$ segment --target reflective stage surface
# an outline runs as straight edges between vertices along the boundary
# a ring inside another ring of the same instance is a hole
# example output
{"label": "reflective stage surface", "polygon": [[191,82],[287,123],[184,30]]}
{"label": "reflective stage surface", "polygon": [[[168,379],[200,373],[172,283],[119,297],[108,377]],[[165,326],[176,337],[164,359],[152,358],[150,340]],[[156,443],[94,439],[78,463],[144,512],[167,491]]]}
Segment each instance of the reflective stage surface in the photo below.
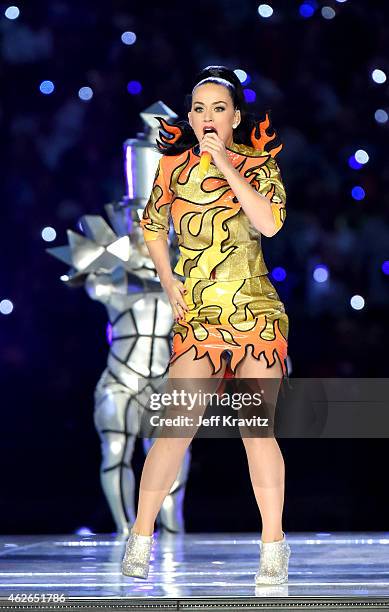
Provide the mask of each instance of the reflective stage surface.
{"label": "reflective stage surface", "polygon": [[216,609],[218,598],[236,603],[230,609],[253,608],[253,597],[259,605],[269,603],[269,597],[283,598],[283,609],[287,609],[287,600],[312,606],[313,600],[332,599],[339,602],[344,598],[361,609],[361,602],[370,600],[369,610],[374,600],[381,609],[389,609],[389,534],[373,533],[285,533],[291,548],[288,584],[271,587],[254,587],[254,576],[259,564],[259,534],[213,533],[175,535],[157,532],[148,581],[122,576],[120,566],[124,552],[126,537],[114,534],[39,536],[4,536],[0,538],[0,587],[1,605],[12,605],[12,595],[19,596],[13,605],[28,605],[27,595],[35,595],[36,609],[42,604],[60,604],[64,610],[70,598],[85,598],[84,603],[93,600],[97,611],[99,597],[110,610],[112,601],[142,599],[145,605],[161,598],[174,609],[180,609],[180,602],[200,601],[199,610],[208,602],[208,609]]}

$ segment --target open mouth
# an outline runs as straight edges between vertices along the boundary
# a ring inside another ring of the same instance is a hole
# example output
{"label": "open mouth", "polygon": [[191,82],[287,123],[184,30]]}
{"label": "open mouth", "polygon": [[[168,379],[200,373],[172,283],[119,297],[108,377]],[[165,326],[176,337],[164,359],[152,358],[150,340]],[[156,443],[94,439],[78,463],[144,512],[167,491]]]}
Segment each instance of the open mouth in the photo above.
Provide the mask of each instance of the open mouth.
{"label": "open mouth", "polygon": [[203,134],[214,132],[217,134],[217,130],[212,126],[207,126],[203,128]]}

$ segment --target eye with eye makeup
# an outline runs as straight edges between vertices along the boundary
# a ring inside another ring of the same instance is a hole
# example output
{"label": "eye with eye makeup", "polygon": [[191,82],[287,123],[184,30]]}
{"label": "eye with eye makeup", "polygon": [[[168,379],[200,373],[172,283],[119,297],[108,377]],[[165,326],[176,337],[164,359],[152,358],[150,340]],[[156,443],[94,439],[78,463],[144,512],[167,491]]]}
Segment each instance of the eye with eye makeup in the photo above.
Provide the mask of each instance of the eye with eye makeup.
{"label": "eye with eye makeup", "polygon": [[[220,109],[223,111],[225,110],[225,108],[220,106],[216,107],[215,106],[215,110]],[[202,110],[202,107],[195,107],[195,112],[199,111],[197,110]]]}

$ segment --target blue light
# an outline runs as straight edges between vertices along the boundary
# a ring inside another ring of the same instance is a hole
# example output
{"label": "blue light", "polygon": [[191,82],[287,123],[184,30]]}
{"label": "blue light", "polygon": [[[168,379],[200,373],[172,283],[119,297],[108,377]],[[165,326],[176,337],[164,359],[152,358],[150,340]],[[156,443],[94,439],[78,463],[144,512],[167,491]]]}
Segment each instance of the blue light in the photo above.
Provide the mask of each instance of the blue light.
{"label": "blue light", "polygon": [[93,91],[90,87],[86,86],[79,88],[79,90],[78,95],[81,100],[85,101],[89,101],[93,96]]}
{"label": "blue light", "polygon": [[131,45],[135,43],[136,39],[136,35],[134,32],[130,31],[125,31],[121,36],[121,40],[124,44],[129,45]]}
{"label": "blue light", "polygon": [[308,18],[313,16],[312,15],[314,14],[314,9],[311,5],[307,3],[304,3],[300,5],[299,10],[300,15],[304,18]]}
{"label": "blue light", "polygon": [[328,280],[329,274],[328,267],[325,265],[319,265],[317,266],[316,266],[313,272],[313,277],[316,282],[321,283],[325,282]]}
{"label": "blue light", "polygon": [[108,321],[106,328],[106,339],[108,344],[110,345],[112,344],[113,336],[113,328],[111,323],[109,322]]}
{"label": "blue light", "polygon": [[388,120],[388,113],[383,109],[377,109],[374,116],[377,123],[386,123]]}
{"label": "blue light", "polygon": [[10,314],[13,310],[14,307],[12,302],[11,301],[7,299],[4,299],[0,301],[0,313],[6,315]]}
{"label": "blue light", "polygon": [[286,276],[286,272],[284,268],[280,267],[275,267],[272,271],[272,275],[273,279],[277,281],[281,281],[285,280]]}
{"label": "blue light", "polygon": [[363,200],[365,196],[365,192],[363,188],[360,186],[356,186],[352,188],[351,194],[354,200]]}
{"label": "blue light", "polygon": [[382,270],[384,274],[389,275],[389,260],[387,260],[383,262],[382,266]]}
{"label": "blue light", "polygon": [[18,18],[20,14],[20,11],[18,7],[16,6],[11,6],[6,9],[4,14],[7,19],[13,20]]}
{"label": "blue light", "polygon": [[138,94],[141,92],[142,88],[141,84],[137,81],[130,81],[127,86],[127,89],[130,94]]}
{"label": "blue light", "polygon": [[363,165],[356,160],[354,155],[351,155],[348,160],[349,167],[356,170],[359,170]]}
{"label": "blue light", "polygon": [[249,103],[255,102],[256,98],[256,94],[252,89],[246,88],[244,90],[244,94],[246,102]]}
{"label": "blue light", "polygon": [[95,535],[95,533],[88,527],[81,527],[77,529],[76,528],[75,534],[82,536],[86,536]]}
{"label": "blue light", "polygon": [[47,95],[51,94],[54,90],[55,89],[54,84],[53,82],[49,80],[44,80],[46,81],[42,81],[39,87],[40,91],[44,94]]}

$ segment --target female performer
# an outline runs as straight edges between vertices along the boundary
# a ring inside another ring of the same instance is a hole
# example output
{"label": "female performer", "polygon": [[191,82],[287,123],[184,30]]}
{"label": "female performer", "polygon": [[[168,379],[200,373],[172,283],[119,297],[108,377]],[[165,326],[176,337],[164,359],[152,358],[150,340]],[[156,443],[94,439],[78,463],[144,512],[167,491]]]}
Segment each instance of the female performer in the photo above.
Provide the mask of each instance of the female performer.
{"label": "female performer", "polygon": [[[226,361],[222,358],[229,352],[232,372],[239,379],[277,379],[278,384],[287,373],[288,317],[276,291],[269,279],[261,248],[261,233],[270,238],[280,230],[285,220],[285,191],[275,156],[282,149],[282,144],[268,152],[264,146],[276,137],[265,132],[270,124],[268,115],[263,122],[256,121],[248,112],[241,83],[233,71],[223,66],[209,66],[200,72],[188,100],[188,120],[171,125],[158,118],[168,138],[160,131],[161,142],[157,141],[158,148],[163,154],[159,161],[151,194],[140,222],[148,249],[172,308],[175,320],[172,352],[168,367],[168,379],[207,379],[216,388],[225,371]],[[279,584],[287,581],[290,549],[282,529],[285,470],[282,454],[275,437],[242,436],[248,460],[251,482],[262,520],[259,568],[255,577],[255,584]],[[121,571],[128,576],[147,578],[156,516],[176,477],[185,452],[196,432],[196,427],[186,437],[158,437],[146,457],[141,478],[137,516],[128,540]],[[185,278],[183,282],[174,276],[170,264],[168,238],[170,215],[177,235],[180,257],[173,271]]]}

